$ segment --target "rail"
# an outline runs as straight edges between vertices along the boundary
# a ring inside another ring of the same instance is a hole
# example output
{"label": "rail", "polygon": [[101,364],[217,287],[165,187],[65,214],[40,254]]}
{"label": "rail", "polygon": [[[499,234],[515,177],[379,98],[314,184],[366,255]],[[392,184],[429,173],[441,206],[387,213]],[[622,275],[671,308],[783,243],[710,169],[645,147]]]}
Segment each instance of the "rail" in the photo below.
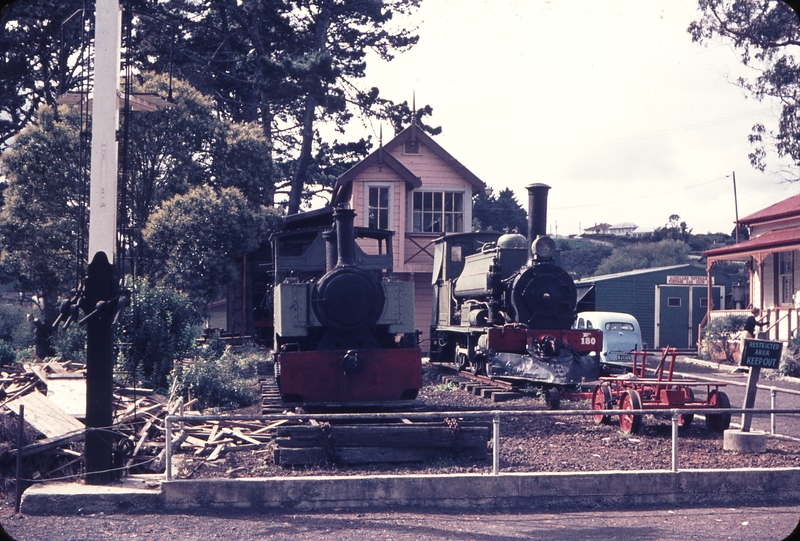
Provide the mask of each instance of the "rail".
{"label": "rail", "polygon": [[[241,415],[214,415],[204,416],[168,415],[165,420],[165,481],[172,481],[172,465],[173,447],[172,424],[176,422],[237,421],[269,421],[288,420],[301,421],[314,419],[320,421],[344,421],[358,419],[391,420],[404,419],[433,420],[457,417],[467,419],[492,419],[492,475],[498,475],[500,471],[499,461],[500,439],[500,422],[502,417],[539,416],[558,416],[631,415],[633,411],[627,410],[612,409],[610,410],[492,410],[437,412],[372,413],[362,414],[319,414]],[[691,408],[660,409],[659,415],[669,414],[671,418],[672,440],[671,473],[678,473],[678,415],[697,414],[707,415],[716,413],[725,414],[777,414],[800,415],[800,409],[793,409]],[[644,409],[640,415],[648,414]]]}

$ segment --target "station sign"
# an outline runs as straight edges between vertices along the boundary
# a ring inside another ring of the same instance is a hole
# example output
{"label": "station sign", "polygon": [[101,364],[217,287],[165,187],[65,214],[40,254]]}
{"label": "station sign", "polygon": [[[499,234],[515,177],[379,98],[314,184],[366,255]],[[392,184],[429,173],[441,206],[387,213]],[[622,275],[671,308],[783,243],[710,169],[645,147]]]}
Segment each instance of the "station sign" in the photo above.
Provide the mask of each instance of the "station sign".
{"label": "station sign", "polygon": [[700,276],[691,276],[671,275],[666,276],[666,285],[708,285],[708,279],[706,275]]}
{"label": "station sign", "polygon": [[777,369],[781,358],[783,343],[779,341],[775,341],[752,339],[744,339],[744,348],[741,359],[741,366]]}

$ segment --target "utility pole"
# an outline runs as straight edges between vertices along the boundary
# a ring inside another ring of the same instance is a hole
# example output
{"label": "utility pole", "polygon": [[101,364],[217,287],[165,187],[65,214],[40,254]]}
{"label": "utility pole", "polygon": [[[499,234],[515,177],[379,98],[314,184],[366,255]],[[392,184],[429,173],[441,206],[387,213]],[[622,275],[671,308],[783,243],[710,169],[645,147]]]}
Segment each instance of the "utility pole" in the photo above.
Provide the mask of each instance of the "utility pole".
{"label": "utility pole", "polygon": [[735,243],[738,244],[739,242],[739,229],[738,206],[738,199],[736,186],[735,171],[733,171],[732,176],[734,196],[735,210]]}
{"label": "utility pole", "polygon": [[95,16],[95,64],[93,98],[90,194],[89,260],[84,295],[78,305],[86,315],[82,321],[87,324],[86,378],[87,384],[85,456],[86,466],[86,484],[110,484],[114,478],[112,454],[113,444],[111,429],[113,417],[113,340],[112,325],[117,309],[119,294],[114,268],[116,240],[118,165],[118,145],[116,136],[119,123],[118,98],[120,62],[121,16],[119,0],[97,0]]}

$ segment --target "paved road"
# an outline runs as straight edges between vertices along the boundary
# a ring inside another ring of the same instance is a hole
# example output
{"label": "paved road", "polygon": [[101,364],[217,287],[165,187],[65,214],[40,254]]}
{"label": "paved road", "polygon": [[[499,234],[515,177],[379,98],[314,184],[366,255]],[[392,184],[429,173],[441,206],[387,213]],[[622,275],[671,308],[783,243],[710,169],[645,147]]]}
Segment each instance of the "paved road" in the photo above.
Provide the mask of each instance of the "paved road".
{"label": "paved road", "polygon": [[800,506],[775,508],[727,508],[590,511],[573,511],[557,513],[525,513],[494,515],[480,512],[457,514],[407,512],[266,514],[189,516],[185,515],[98,515],[70,517],[7,516],[0,512],[0,521],[11,536],[18,541],[48,541],[129,539],[183,541],[221,539],[287,541],[507,541],[525,539],[548,541],[607,541],[622,540],[653,541],[720,540],[743,541],[779,541],[787,539],[800,518]]}
{"label": "paved road", "polygon": [[[748,375],[744,373],[733,373],[727,368],[717,371],[712,371],[700,365],[694,365],[689,362],[681,362],[679,366],[680,374],[723,381],[729,383],[722,390],[727,394],[733,408],[743,408],[745,395],[745,387]],[[755,408],[760,409],[771,409],[771,398],[770,387],[777,388],[775,408],[800,409],[800,393],[800,384],[795,378],[789,378],[782,380],[770,380],[763,377],[759,379]],[[800,415],[778,415],[776,417],[776,433],[800,438]],[[751,428],[770,432],[770,415],[754,415]],[[705,387],[696,387],[696,398],[705,397]],[[738,427],[741,422],[741,415],[734,415],[732,421]],[[782,391],[793,391],[791,393]]]}

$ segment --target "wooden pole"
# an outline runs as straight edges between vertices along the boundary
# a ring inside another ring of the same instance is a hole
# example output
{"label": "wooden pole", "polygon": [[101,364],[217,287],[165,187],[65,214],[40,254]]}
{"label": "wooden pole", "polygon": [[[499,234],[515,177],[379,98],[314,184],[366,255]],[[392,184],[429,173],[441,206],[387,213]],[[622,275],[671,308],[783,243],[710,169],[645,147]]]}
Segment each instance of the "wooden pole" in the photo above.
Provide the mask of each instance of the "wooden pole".
{"label": "wooden pole", "polygon": [[17,440],[16,472],[15,501],[15,514],[20,512],[22,489],[21,483],[22,475],[21,476],[22,466],[21,462],[22,456],[22,452],[24,445],[24,404],[20,404],[19,417],[19,422]]}
{"label": "wooden pole", "polygon": [[732,174],[733,185],[735,208],[735,243],[739,244],[739,229],[738,206],[738,199],[736,186],[735,171]]}

